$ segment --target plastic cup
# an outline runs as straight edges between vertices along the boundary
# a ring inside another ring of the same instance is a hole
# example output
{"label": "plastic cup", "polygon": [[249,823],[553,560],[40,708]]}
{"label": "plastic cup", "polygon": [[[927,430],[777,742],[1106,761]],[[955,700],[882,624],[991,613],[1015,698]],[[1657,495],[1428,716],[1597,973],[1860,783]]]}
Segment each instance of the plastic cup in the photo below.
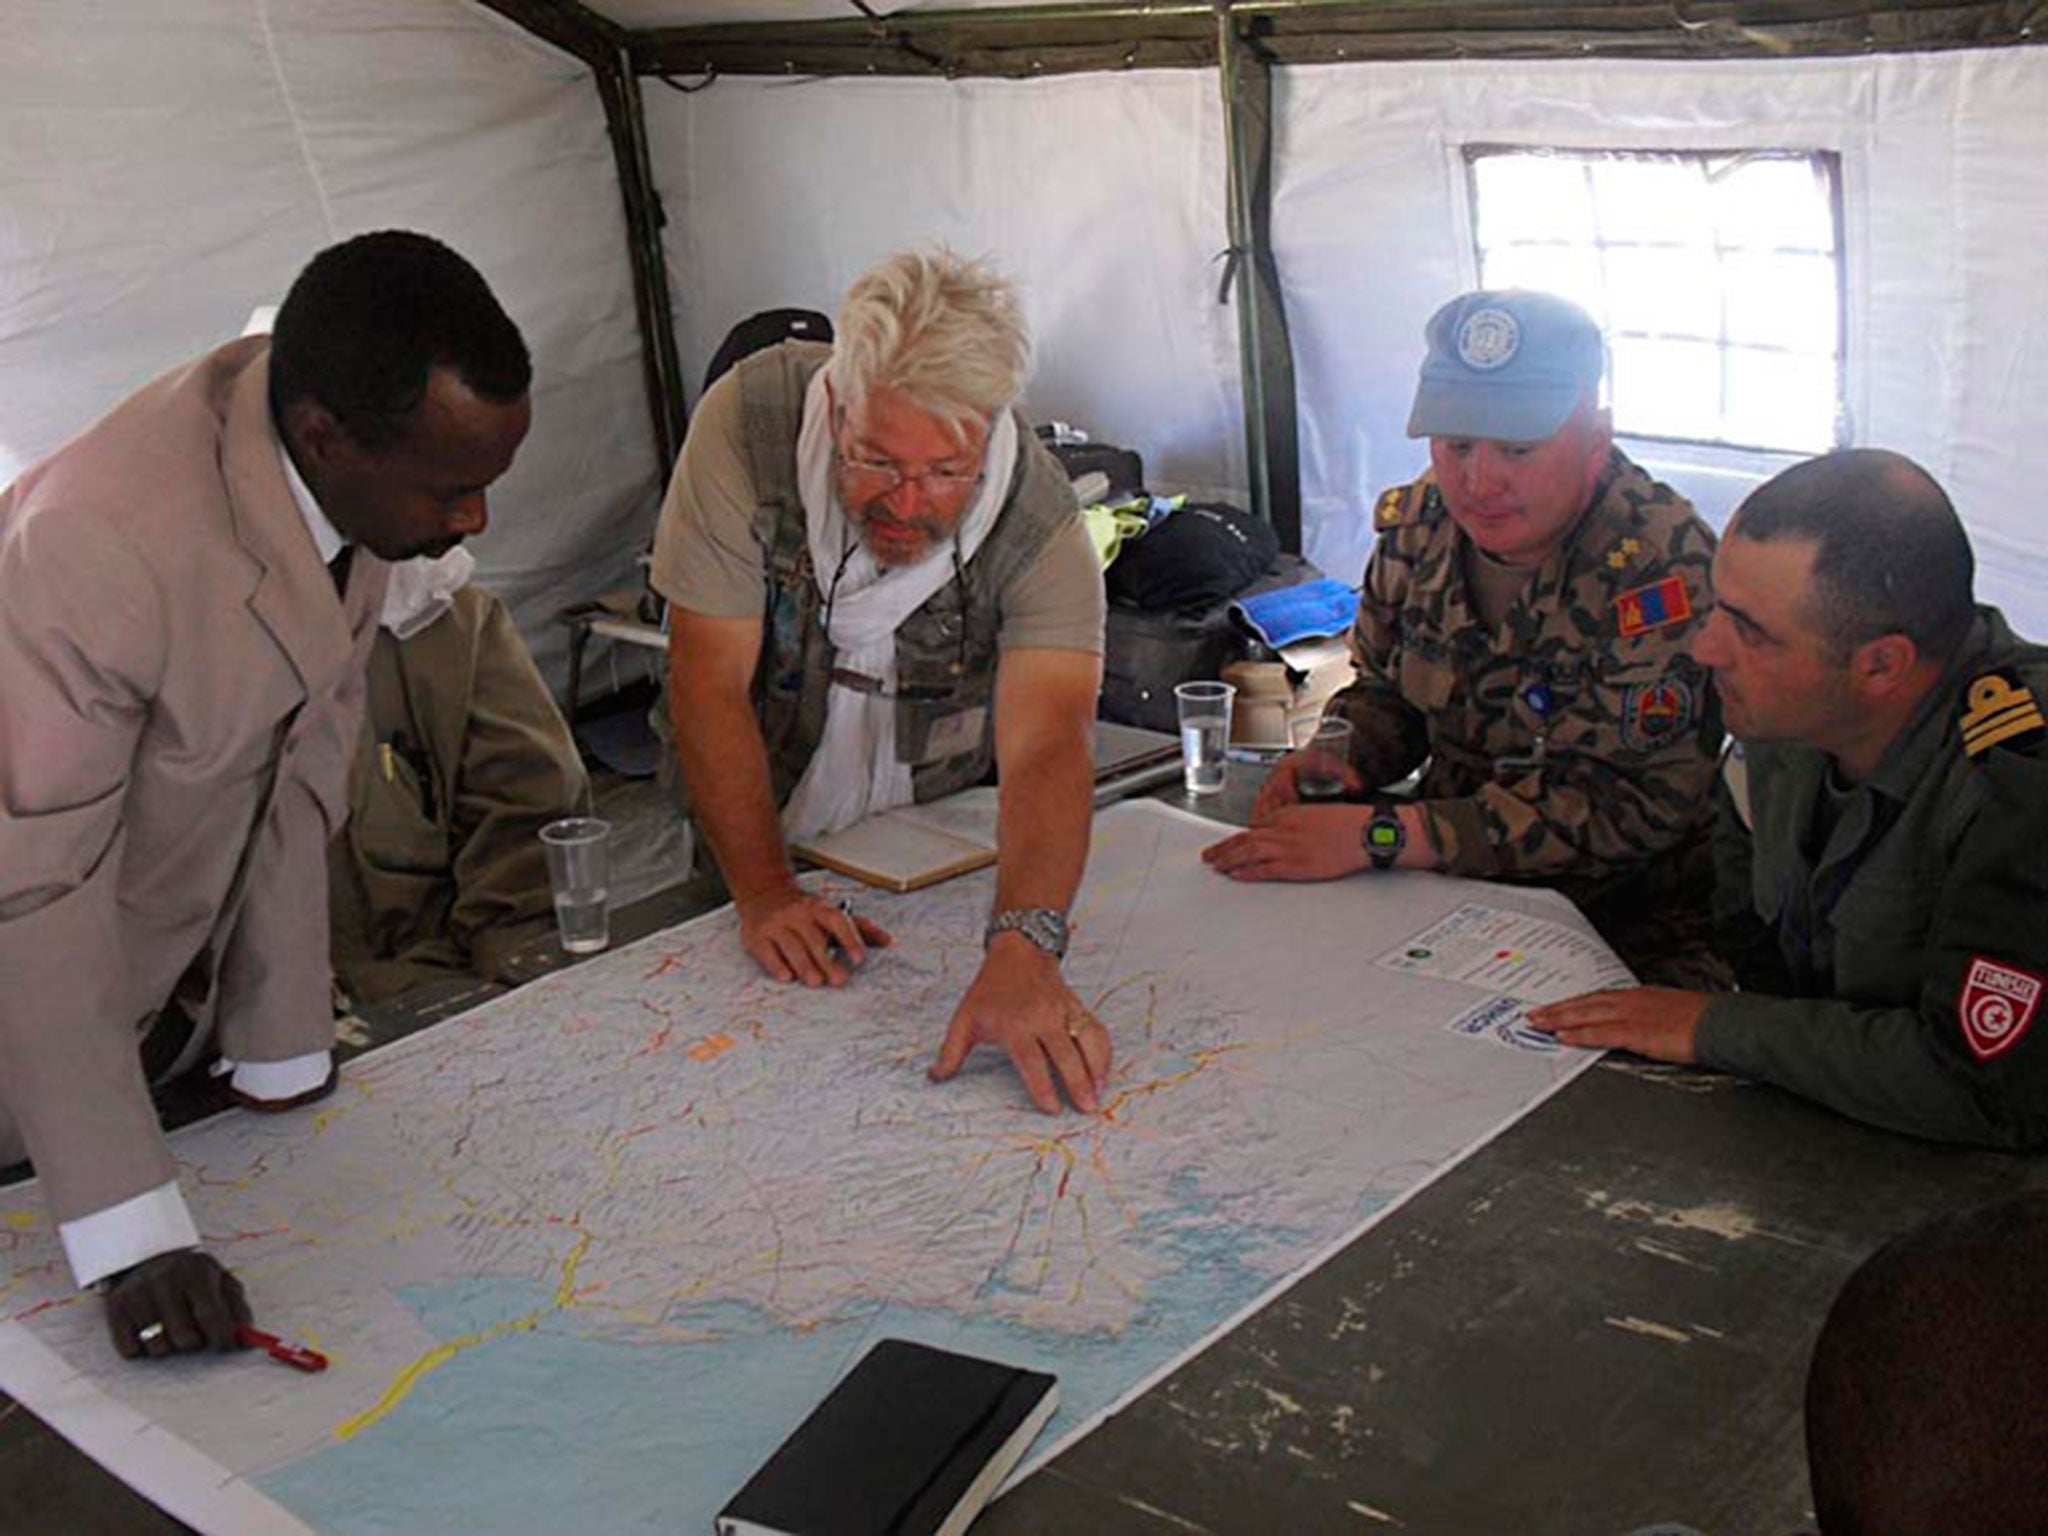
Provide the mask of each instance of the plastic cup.
{"label": "plastic cup", "polygon": [[1183,754],[1185,788],[1189,795],[1206,795],[1221,791],[1225,785],[1233,699],[1236,691],[1232,685],[1212,680],[1177,684],[1175,691]]}
{"label": "plastic cup", "polygon": [[562,948],[572,954],[596,953],[608,946],[608,858],[610,823],[596,818],[566,818],[546,824],[539,834],[545,850]]}
{"label": "plastic cup", "polygon": [[1350,720],[1337,717],[1323,717],[1299,725],[1295,732],[1295,787],[1300,800],[1310,802],[1328,802],[1342,799],[1346,791],[1345,771],[1351,756],[1353,726]]}

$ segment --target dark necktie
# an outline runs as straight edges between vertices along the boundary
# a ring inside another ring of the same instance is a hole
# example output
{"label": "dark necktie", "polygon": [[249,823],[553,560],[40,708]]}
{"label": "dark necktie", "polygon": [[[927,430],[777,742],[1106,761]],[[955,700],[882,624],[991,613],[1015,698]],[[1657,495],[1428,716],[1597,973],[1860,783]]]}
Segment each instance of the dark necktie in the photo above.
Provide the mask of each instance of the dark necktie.
{"label": "dark necktie", "polygon": [[328,569],[332,578],[337,594],[345,598],[352,561],[353,545],[344,545],[340,551],[328,564]]}

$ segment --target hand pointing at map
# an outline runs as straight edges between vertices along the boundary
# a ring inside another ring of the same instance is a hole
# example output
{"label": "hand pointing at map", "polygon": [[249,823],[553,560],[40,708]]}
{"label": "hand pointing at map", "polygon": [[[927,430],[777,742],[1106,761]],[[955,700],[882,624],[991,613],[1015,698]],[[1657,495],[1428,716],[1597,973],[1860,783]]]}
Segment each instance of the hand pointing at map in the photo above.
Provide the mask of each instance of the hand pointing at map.
{"label": "hand pointing at map", "polygon": [[1076,1108],[1088,1114],[1099,1112],[1101,1087],[1107,1082],[1113,1052],[1108,1032],[1064,982],[1056,959],[1017,934],[997,934],[991,939],[985,964],[953,1015],[944,1043],[928,1075],[937,1083],[953,1078],[976,1045],[998,1045],[1008,1053],[1036,1108],[1050,1115],[1062,1112],[1061,1086]]}

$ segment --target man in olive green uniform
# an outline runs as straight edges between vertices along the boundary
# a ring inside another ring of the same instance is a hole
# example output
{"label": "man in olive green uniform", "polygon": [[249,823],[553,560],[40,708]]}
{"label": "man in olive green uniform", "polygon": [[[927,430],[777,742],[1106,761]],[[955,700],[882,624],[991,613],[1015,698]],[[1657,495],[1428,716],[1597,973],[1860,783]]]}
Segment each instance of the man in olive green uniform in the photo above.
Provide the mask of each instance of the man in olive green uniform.
{"label": "man in olive green uniform", "polygon": [[554,929],[549,880],[538,830],[552,819],[584,812],[589,784],[573,739],[501,601],[467,582],[475,561],[460,548],[436,560],[417,560],[394,566],[369,664],[365,722],[350,772],[350,819],[329,848],[332,961],[342,990],[357,1004],[380,1001],[423,981],[466,972],[497,982],[521,979],[508,965],[514,951]]}
{"label": "man in olive green uniform", "polygon": [[951,1078],[978,1043],[1004,1049],[1039,1108],[1096,1110],[1111,1054],[1107,1032],[1060,978],[1067,914],[1086,860],[1092,804],[1092,730],[1105,616],[1101,573],[1067,479],[1013,409],[1028,372],[1029,344],[1011,285],[981,266],[942,252],[893,256],[855,282],[840,312],[834,345],[790,341],[749,356],[708,391],[694,418],[661,514],[650,580],[672,605],[668,694],[677,762],[690,807],[738,908],[742,944],[775,979],[844,986],[888,934],[795,882],[787,846],[894,806],[924,801],[999,774],[997,892],[979,969],[954,1014],[930,1075]]}
{"label": "man in olive green uniform", "polygon": [[2048,1140],[2048,1029],[2037,1030],[2048,973],[2048,730],[2039,702],[2048,686],[2048,650],[2016,638],[1997,611],[1972,602],[1973,559],[1962,527],[1940,486],[1907,459],[1859,449],[1797,465],[1758,489],[1737,513],[1715,563],[1717,609],[1695,644],[1699,659],[1713,668],[1731,729],[1745,745],[1747,818],[1736,794],[1724,804],[1720,891],[1744,990],[1724,997],[1648,988],[1574,998],[1533,1015],[1567,1043],[1632,1051],[1759,1077],[1876,1124],[1941,1139],[2018,1148]]}
{"label": "man in olive green uniform", "polygon": [[[1379,532],[1351,639],[1356,678],[1325,710],[1354,724],[1349,804],[1301,804],[1291,758],[1278,766],[1256,805],[1253,828],[1208,850],[1212,865],[1239,879],[1319,879],[1391,865],[1553,886],[1575,899],[1638,975],[1709,986],[1726,978],[1708,947],[1710,789],[1721,730],[1703,670],[1685,650],[1709,603],[1714,536],[1685,500],[1616,451],[1598,396],[1604,348],[1596,325],[1579,307],[1545,293],[1483,290],[1454,300],[1433,316],[1409,433],[1430,438],[1431,472],[1382,496],[1375,519]],[[1372,793],[1422,767],[1414,796],[1397,800]]]}

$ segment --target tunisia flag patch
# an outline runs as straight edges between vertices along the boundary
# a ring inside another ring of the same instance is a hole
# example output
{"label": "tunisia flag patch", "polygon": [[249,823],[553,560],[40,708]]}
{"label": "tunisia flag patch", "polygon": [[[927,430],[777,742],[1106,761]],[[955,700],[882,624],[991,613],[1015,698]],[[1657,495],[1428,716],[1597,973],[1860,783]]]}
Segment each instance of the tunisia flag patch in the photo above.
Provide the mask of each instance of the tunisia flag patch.
{"label": "tunisia flag patch", "polygon": [[2042,977],[1977,956],[1971,964],[1957,1002],[1958,1016],[1965,1041],[1978,1060],[1987,1061],[2013,1047],[2033,1022],[2044,985]]}

